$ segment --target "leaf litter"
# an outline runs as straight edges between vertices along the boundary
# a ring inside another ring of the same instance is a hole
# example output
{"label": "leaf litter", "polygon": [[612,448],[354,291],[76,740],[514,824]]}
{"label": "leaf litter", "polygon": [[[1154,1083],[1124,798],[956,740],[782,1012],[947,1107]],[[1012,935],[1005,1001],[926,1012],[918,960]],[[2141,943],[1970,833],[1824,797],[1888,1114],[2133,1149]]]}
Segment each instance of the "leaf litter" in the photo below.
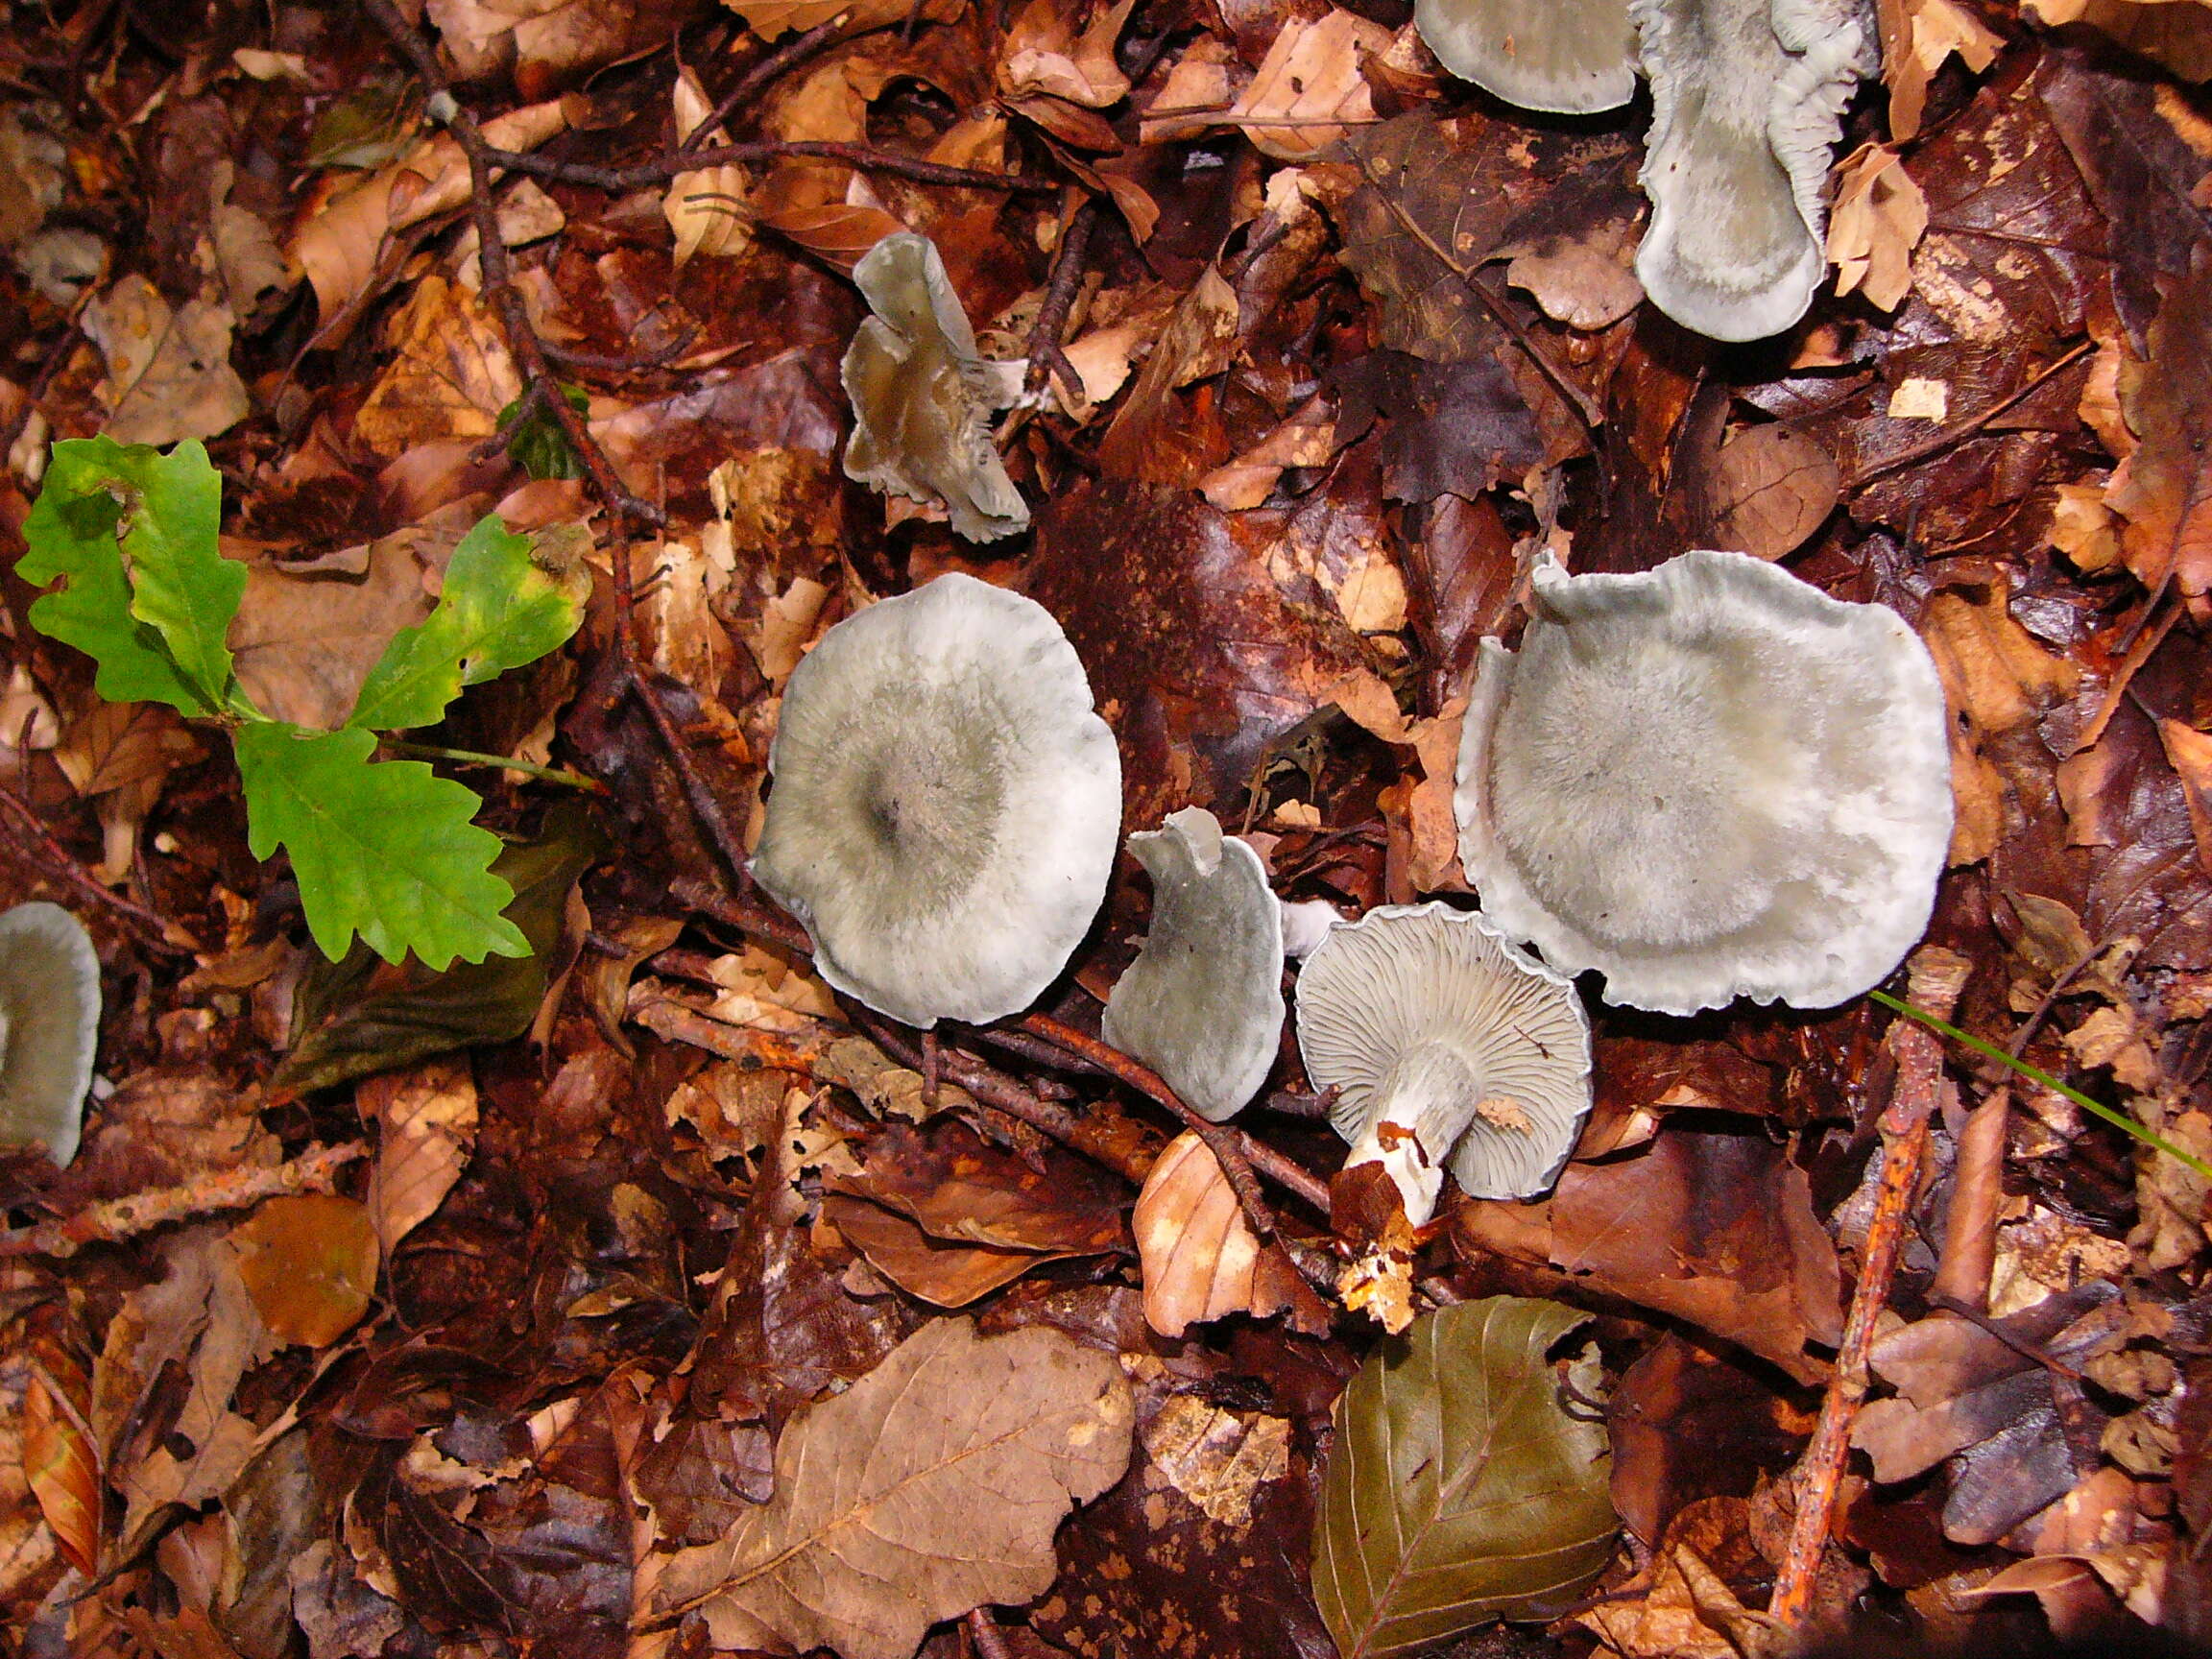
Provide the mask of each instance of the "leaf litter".
{"label": "leaf litter", "polygon": [[[1824,292],[1779,340],[1714,348],[1660,318],[1635,279],[1644,113],[1524,117],[1437,70],[1403,5],[961,4],[253,8],[223,3],[155,39],[132,6],[27,12],[0,106],[0,557],[25,579],[0,594],[0,902],[61,902],[93,931],[109,998],[83,1152],[69,1169],[11,1158],[0,1310],[0,1603],[39,1650],[276,1654],[734,1650],[1216,1656],[1413,1651],[1499,1614],[1498,1652],[1751,1655],[1791,1628],[1959,1653],[2064,1639],[2211,1641],[2206,1182],[2212,1151],[2212,545],[2205,473],[2212,30],[2198,0],[1882,0],[1883,95],[1861,94],[1835,156]],[[837,999],[744,873],[783,685],[828,626],[953,568],[1028,593],[1066,629],[1122,752],[1126,832],[1200,805],[1261,853],[1277,894],[1340,914],[1459,894],[1451,769],[1477,641],[1519,628],[1535,558],[1627,574],[1697,545],[1746,550],[1839,598],[1889,605],[1930,644],[1949,701],[1957,825],[1929,938],[1960,965],[1951,1046],[1879,998],[1667,1020],[1592,1004],[1598,1106],[1556,1189],[1531,1204],[1447,1200],[1419,1231],[1354,1178],[1287,1045],[1253,1108],[1202,1141],[1090,1032],[1148,925],[1147,885],[1124,859],[1094,930],[1034,1015],[919,1039]],[[1033,524],[990,546],[846,483],[840,363],[867,309],[848,274],[896,232],[929,238],[1002,399],[975,421]],[[335,838],[303,778],[382,778]],[[373,950],[407,906],[447,907],[421,956]],[[1556,1572],[1515,1561],[1540,1503],[1556,1511]],[[1450,1533],[1433,1576],[1390,1572]]]}

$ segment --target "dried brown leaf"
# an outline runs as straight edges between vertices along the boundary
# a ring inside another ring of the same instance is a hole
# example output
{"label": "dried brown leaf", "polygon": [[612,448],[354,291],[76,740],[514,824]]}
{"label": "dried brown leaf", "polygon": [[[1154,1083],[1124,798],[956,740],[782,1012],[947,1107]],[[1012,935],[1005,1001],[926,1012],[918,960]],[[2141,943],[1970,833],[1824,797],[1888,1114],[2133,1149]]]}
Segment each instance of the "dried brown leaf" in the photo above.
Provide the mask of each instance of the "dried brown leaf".
{"label": "dried brown leaf", "polygon": [[1370,87],[1361,72],[1364,59],[1389,50],[1392,32],[1349,11],[1331,9],[1317,19],[1286,19],[1245,91],[1222,121],[1241,126],[1250,141],[1264,154],[1289,162],[1312,158],[1347,135],[1353,127],[1377,121]]}
{"label": "dried brown leaf", "polygon": [[[34,1351],[35,1364],[24,1394],[20,1428],[22,1475],[64,1556],[87,1577],[97,1571],[102,1505],[99,1455],[84,1433],[83,1410],[87,1393],[82,1373],[60,1349],[43,1342]],[[57,1398],[57,1392],[74,1385],[79,1399]]]}
{"label": "dried brown leaf", "polygon": [[1911,290],[1911,257],[1930,223],[1926,198],[1894,150],[1869,144],[1857,151],[1839,166],[1826,246],[1827,258],[1837,266],[1836,292],[1839,297],[1859,290],[1881,310],[1893,311]]}
{"label": "dried brown leaf", "polygon": [[320,1348],[331,1344],[365,1314],[374,1290],[380,1258],[375,1222],[360,1202],[334,1194],[302,1194],[273,1197],[230,1232],[230,1243],[237,1253],[239,1272],[268,1331],[280,1340]]}
{"label": "dried brown leaf", "polygon": [[109,412],[105,431],[119,443],[169,445],[181,440],[209,438],[227,430],[251,412],[246,388],[228,360],[235,320],[227,304],[196,299],[174,310],[150,280],[135,274],[125,276],[84,309],[81,325],[105,356],[108,376],[101,394]]}
{"label": "dried brown leaf", "polygon": [[1167,1336],[1181,1336],[1189,1326],[1242,1311],[1264,1317],[1282,1306],[1265,1288],[1260,1242],[1250,1230],[1214,1154],[1196,1135],[1187,1132],[1168,1144],[1152,1168],[1138,1198],[1131,1219],[1142,1266],[1145,1318],[1153,1329]]}
{"label": "dried brown leaf", "polygon": [[356,1086],[355,1104],[362,1117],[379,1123],[380,1135],[368,1200],[376,1237],[387,1260],[407,1234],[437,1211],[466,1166],[474,1145],[478,1120],[477,1094],[471,1071],[466,1060],[443,1059],[402,1072],[381,1073]]}
{"label": "dried brown leaf", "polygon": [[849,1659],[909,1659],[930,1623],[990,1601],[1020,1605],[1045,1591],[1056,1575],[1051,1535],[1070,1505],[1088,1502],[1118,1479],[1130,1455],[1133,1402],[1116,1360],[1042,1326],[982,1338],[965,1319],[928,1323],[847,1393],[808,1408],[788,1425],[777,1448],[777,1497],[742,1518],[723,1541],[674,1555],[655,1591],[661,1609],[701,1606],[716,1647],[792,1650],[830,1645]]}

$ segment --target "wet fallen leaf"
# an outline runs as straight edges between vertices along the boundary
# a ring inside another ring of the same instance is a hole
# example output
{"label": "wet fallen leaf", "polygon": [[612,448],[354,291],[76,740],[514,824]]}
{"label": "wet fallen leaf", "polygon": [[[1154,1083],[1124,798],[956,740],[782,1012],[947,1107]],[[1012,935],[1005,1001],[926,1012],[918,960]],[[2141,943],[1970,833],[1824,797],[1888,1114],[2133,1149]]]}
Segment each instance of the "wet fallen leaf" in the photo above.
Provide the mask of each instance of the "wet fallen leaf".
{"label": "wet fallen leaf", "polygon": [[282,1341],[326,1347],[361,1319],[374,1291],[380,1258],[376,1227],[369,1210],[356,1201],[336,1195],[311,1194],[271,1198],[229,1234],[247,1289],[270,1333]]}

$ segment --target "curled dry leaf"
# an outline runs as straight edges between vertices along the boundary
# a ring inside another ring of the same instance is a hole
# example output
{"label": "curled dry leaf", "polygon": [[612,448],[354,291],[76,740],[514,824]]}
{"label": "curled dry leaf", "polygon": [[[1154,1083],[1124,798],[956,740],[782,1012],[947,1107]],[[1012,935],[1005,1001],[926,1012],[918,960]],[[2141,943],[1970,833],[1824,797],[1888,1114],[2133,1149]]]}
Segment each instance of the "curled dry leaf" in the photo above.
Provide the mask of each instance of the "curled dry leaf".
{"label": "curled dry leaf", "polygon": [[1166,1336],[1181,1336],[1189,1327],[1240,1311],[1263,1318],[1289,1304],[1289,1286],[1282,1282],[1290,1270],[1275,1251],[1264,1252],[1244,1220],[1236,1198],[1213,1153],[1196,1135],[1186,1131],[1169,1143],[1152,1168],[1138,1198],[1132,1219],[1142,1268],[1145,1320]]}
{"label": "curled dry leaf", "polygon": [[[1955,53],[1969,71],[1978,74],[1989,68],[2004,42],[1957,0],[1877,0],[1883,76],[1889,92],[1888,120],[1892,140],[1901,144],[1918,135],[1929,84],[1947,58]],[[2028,0],[2029,7],[2051,11],[2068,5],[2078,13],[2087,0]],[[2053,24],[2065,19],[2047,16]]]}
{"label": "curled dry leaf", "polygon": [[1837,267],[1836,291],[1839,296],[1860,291],[1879,309],[1893,311],[1912,289],[1911,256],[1930,222],[1927,199],[1893,149],[1868,144],[1839,165],[1825,253]]}
{"label": "curled dry leaf", "polygon": [[[679,269],[696,252],[728,257],[742,252],[752,240],[746,198],[748,182],[741,169],[728,165],[679,174],[672,180],[662,202],[662,212],[676,239],[674,262]],[[689,140],[713,108],[692,69],[685,65],[679,73],[673,94],[676,130],[679,140]],[[726,136],[718,127],[708,135],[708,142],[723,142]]]}
{"label": "curled dry leaf", "polygon": [[468,1061],[447,1058],[430,1062],[409,1071],[383,1073],[365,1080],[356,1089],[356,1106],[364,1118],[376,1121],[381,1132],[371,1178],[369,1208],[376,1238],[387,1260],[405,1235],[435,1213],[461,1175],[474,1146],[479,1116],[475,1086]]}
{"label": "curled dry leaf", "polygon": [[910,1659],[930,1623],[989,1602],[1021,1604],[1045,1592],[1057,1573],[1051,1536],[1068,1508],[1097,1496],[1119,1479],[1130,1457],[1132,1397],[1115,1360],[1043,1326],[985,1338],[964,1318],[928,1323],[845,1394],[807,1407],[788,1424],[777,1447],[775,1500],[744,1515],[721,1542],[678,1552],[654,1592],[661,1612],[700,1608],[717,1648],[833,1647],[848,1659]]}
{"label": "curled dry leaf", "polygon": [[1349,11],[1331,9],[1317,19],[1291,18],[1283,25],[1247,89],[1222,120],[1241,126],[1254,145],[1265,155],[1292,162],[1314,157],[1345,136],[1351,128],[1379,120],[1362,70],[1362,59],[1388,51],[1393,37],[1390,31]]}

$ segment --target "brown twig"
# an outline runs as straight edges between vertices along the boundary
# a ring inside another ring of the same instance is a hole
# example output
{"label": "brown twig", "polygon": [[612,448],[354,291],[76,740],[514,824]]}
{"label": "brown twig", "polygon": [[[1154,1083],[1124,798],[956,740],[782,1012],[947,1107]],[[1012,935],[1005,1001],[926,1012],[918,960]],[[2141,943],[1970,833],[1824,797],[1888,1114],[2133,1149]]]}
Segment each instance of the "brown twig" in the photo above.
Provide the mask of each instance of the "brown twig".
{"label": "brown twig", "polygon": [[1084,397],[1084,380],[1067,356],[1060,343],[1080,283],[1096,210],[1095,202],[1086,199],[1072,214],[1056,252],[1046,293],[1028,340],[1030,364],[1026,376],[1026,391],[1033,395],[1044,390],[1048,373],[1059,373],[1071,399]]}
{"label": "brown twig", "polygon": [[1263,1239],[1275,1232],[1272,1213],[1260,1191],[1254,1169],[1262,1169],[1274,1181],[1327,1214],[1329,1207],[1328,1186],[1294,1163],[1241,1131],[1207,1120],[1189,1105],[1156,1072],[1102,1042],[1042,1013],[1032,1013],[1016,1022],[1019,1027],[1098,1068],[1172,1113],[1213,1150],[1256,1234]]}
{"label": "brown twig", "polygon": [[1562,398],[1574,409],[1586,426],[1594,430],[1602,424],[1602,413],[1593,398],[1573,383],[1531,335],[1508,305],[1480,280],[1479,271],[1462,263],[1433,239],[1370,168],[1365,156],[1358,157],[1362,176],[1403,228],[1460,280]]}
{"label": "brown twig", "polygon": [[148,948],[168,955],[191,955],[191,948],[170,938],[171,925],[157,914],[102,884],[52,835],[35,809],[5,786],[0,786],[0,805],[12,814],[36,840],[49,873],[67,882],[84,896],[124,917],[141,935]]}
{"label": "brown twig", "polygon": [[0,1235],[0,1259],[36,1255],[64,1259],[89,1244],[124,1240],[164,1225],[213,1213],[248,1207],[271,1196],[333,1190],[338,1170],[369,1153],[365,1141],[320,1148],[301,1158],[274,1166],[224,1170],[192,1184],[155,1190],[89,1205],[75,1214]]}
{"label": "brown twig", "polygon": [[980,1659],[1012,1659],[1011,1649],[986,1607],[977,1606],[966,1616],[966,1629]]}
{"label": "brown twig", "polygon": [[[1062,188],[1061,182],[1047,179],[954,167],[849,143],[816,139],[710,145],[621,168],[573,162],[527,153],[489,149],[485,153],[491,165],[532,177],[620,193],[666,182],[683,174],[724,165],[758,164],[789,156],[839,161],[859,171],[879,173],[935,185],[996,190],[1018,194],[1050,194]],[[388,0],[371,0],[371,4],[388,4]]]}
{"label": "brown twig", "polygon": [[1888,457],[1858,469],[1845,481],[1845,491],[1856,491],[1880,476],[1930,459],[1978,433],[1990,422],[2020,404],[2060,372],[2095,349],[2095,340],[2084,340],[2032,376],[2021,388],[1967,421],[1946,427],[1925,440]]}
{"label": "brown twig", "polygon": [[[1915,1022],[1899,1020],[1887,1038],[1897,1067],[1893,1094],[1880,1120],[1884,1148],[1876,1199],[1836,1366],[1813,1433],[1794,1474],[1796,1506],[1791,1535],[1768,1606],[1767,1615],[1784,1627],[1806,1623],[1821,1562],[1832,1529],[1837,1498],[1850,1445],[1851,1429],[1870,1383],[1870,1350],[1899,1258],[1942,1083],[1942,1049],[1935,1034]],[[1957,960],[1930,948],[1914,960],[1912,1003],[1947,1019],[1963,977],[1941,974]]]}
{"label": "brown twig", "polygon": [[808,30],[755,64],[716,105],[709,116],[678,146],[679,154],[700,149],[706,134],[713,131],[778,78],[837,38],[847,19],[837,15]]}

